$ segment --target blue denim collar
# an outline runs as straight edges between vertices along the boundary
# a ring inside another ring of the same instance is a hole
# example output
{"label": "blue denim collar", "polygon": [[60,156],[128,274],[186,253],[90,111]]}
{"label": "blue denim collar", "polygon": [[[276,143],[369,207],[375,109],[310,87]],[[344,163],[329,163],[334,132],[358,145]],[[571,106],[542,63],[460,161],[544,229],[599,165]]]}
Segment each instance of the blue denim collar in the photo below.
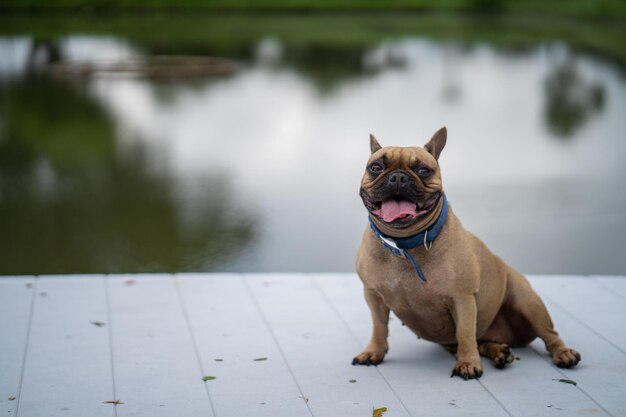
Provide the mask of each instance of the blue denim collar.
{"label": "blue denim collar", "polygon": [[385,235],[376,227],[370,215],[369,218],[370,226],[376,237],[380,240],[384,247],[395,255],[399,257],[408,259],[412,264],[415,269],[418,276],[422,281],[427,282],[426,277],[414,257],[410,254],[410,250],[419,246],[424,245],[427,251],[431,248],[429,246],[439,236],[446,222],[448,211],[448,205],[446,196],[442,193],[443,203],[441,211],[437,219],[429,228],[418,234],[407,238],[392,238]]}

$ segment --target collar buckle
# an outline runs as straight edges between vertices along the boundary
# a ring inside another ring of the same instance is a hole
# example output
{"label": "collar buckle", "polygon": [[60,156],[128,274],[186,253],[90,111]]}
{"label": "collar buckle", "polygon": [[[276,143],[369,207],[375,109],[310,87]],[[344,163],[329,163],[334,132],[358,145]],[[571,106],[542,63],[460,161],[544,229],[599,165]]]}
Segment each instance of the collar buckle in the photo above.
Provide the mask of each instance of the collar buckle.
{"label": "collar buckle", "polygon": [[406,258],[405,253],[405,251],[399,247],[396,241],[388,237],[386,237],[380,234],[376,235],[390,251],[395,255],[402,258]]}
{"label": "collar buckle", "polygon": [[424,239],[423,243],[424,247],[427,252],[431,249],[433,244],[433,240],[432,240],[429,242],[427,241],[428,231],[427,229],[424,234]]}

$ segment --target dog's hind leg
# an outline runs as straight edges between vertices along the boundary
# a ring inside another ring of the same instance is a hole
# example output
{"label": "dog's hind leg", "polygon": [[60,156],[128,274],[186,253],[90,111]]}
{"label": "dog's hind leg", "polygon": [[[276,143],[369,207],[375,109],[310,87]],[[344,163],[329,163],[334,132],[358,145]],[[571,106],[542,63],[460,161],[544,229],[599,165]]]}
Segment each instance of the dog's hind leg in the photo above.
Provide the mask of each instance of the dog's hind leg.
{"label": "dog's hind leg", "polygon": [[511,363],[514,359],[510,346],[514,344],[516,338],[514,328],[511,322],[511,314],[507,314],[507,310],[506,305],[503,305],[490,326],[478,341],[478,350],[481,355],[490,359],[495,367],[502,370],[506,365]]}
{"label": "dog's hind leg", "polygon": [[564,368],[570,368],[576,366],[579,362],[581,358],[580,354],[575,350],[567,347],[556,331],[551,318],[544,304],[540,298],[532,288],[526,278],[512,270],[508,282],[508,296],[505,303],[510,310],[510,314],[520,314],[528,323],[534,333],[544,341],[546,348],[551,354],[553,363],[559,367]]}
{"label": "dog's hind leg", "polygon": [[483,341],[478,343],[478,350],[481,355],[490,359],[495,367],[499,369],[503,369],[506,365],[512,363],[514,360],[514,356],[509,346],[506,344],[494,342]]}

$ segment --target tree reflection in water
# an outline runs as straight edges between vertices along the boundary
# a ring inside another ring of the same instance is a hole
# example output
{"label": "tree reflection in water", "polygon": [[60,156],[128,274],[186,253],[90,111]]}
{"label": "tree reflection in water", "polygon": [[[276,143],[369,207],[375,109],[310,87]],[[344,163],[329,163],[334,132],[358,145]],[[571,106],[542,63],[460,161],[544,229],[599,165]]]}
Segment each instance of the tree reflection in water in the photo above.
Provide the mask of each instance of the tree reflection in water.
{"label": "tree reflection in water", "polygon": [[[363,229],[360,203],[353,188],[362,169],[363,140],[371,129],[402,145],[415,145],[413,133],[447,124],[457,137],[446,158],[446,179],[467,224],[520,269],[531,272],[620,273],[624,260],[608,249],[599,253],[579,245],[576,237],[600,231],[615,252],[624,245],[623,199],[615,196],[613,182],[623,174],[620,108],[623,101],[623,71],[564,47],[541,43],[515,49],[506,42],[462,42],[454,33],[444,41],[426,36],[352,42],[273,35],[269,32],[232,39],[195,42],[154,43],[155,39],[77,36],[34,42],[35,36],[13,41],[0,40],[0,54],[14,60],[0,61],[0,274],[49,272],[123,272],[211,270],[260,271],[351,271],[355,247]],[[112,71],[87,71],[75,62],[148,61],[153,55],[173,57],[218,56],[239,64],[233,76],[192,78],[183,76],[156,79],[148,74],[121,75]],[[551,225],[553,255],[535,257],[536,232],[517,226],[528,215],[536,223]],[[594,176],[581,178],[580,163],[596,149],[612,150],[595,154]],[[502,207],[492,213],[470,208],[479,194],[481,207]],[[489,171],[475,169],[475,161],[488,159]],[[525,196],[519,201],[502,197],[503,190]],[[323,152],[323,170],[319,166],[321,143],[330,144]],[[472,184],[482,184],[478,193],[468,192]],[[550,143],[555,135],[563,140],[560,147]],[[588,199],[589,188],[598,194]],[[236,200],[246,197],[245,207]]]}
{"label": "tree reflection in water", "polygon": [[547,126],[552,133],[562,138],[569,138],[593,116],[599,114],[603,109],[605,101],[605,90],[601,84],[586,80],[580,73],[573,58],[568,56],[561,62],[556,64],[546,79],[544,88],[546,100],[544,114]]}
{"label": "tree reflection in water", "polygon": [[[183,202],[174,182],[166,170],[150,170],[148,149],[140,144],[122,153],[117,149],[113,124],[103,109],[86,94],[80,85],[36,75],[31,72],[21,80],[1,87],[3,129],[0,138],[0,270],[2,274],[176,271],[210,270],[218,267],[245,248],[255,238],[255,223],[248,211],[234,202],[226,178],[216,175],[201,183],[203,188],[191,202]],[[192,205],[195,217],[184,216],[184,205]]]}

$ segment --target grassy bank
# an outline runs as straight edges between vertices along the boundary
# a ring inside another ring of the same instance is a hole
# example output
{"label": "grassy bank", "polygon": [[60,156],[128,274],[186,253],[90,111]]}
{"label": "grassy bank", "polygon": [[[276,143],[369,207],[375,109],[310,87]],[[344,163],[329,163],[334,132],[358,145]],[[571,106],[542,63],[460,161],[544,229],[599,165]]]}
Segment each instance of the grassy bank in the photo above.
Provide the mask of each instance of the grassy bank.
{"label": "grassy bank", "polygon": [[184,10],[259,11],[359,11],[425,11],[462,12],[473,11],[538,15],[593,17],[620,19],[626,18],[626,3],[622,0],[452,0],[175,0],[3,0],[0,4],[0,10],[11,11],[107,11]]}
{"label": "grassy bank", "polygon": [[503,15],[480,15],[429,13],[362,13],[284,14],[265,14],[261,17],[247,13],[169,13],[95,15],[91,14],[81,15],[0,15],[0,35],[28,35],[37,40],[46,41],[72,34],[108,35],[122,37],[154,53],[169,53],[171,48],[181,52],[203,54],[207,53],[229,56],[243,55],[263,37],[279,38],[287,47],[362,48],[384,40],[408,37],[425,37],[437,40],[472,43],[486,42],[495,46],[511,50],[528,48],[539,43],[552,42],[563,42],[575,49],[606,57],[626,67],[625,26],[619,22],[559,17]]}

